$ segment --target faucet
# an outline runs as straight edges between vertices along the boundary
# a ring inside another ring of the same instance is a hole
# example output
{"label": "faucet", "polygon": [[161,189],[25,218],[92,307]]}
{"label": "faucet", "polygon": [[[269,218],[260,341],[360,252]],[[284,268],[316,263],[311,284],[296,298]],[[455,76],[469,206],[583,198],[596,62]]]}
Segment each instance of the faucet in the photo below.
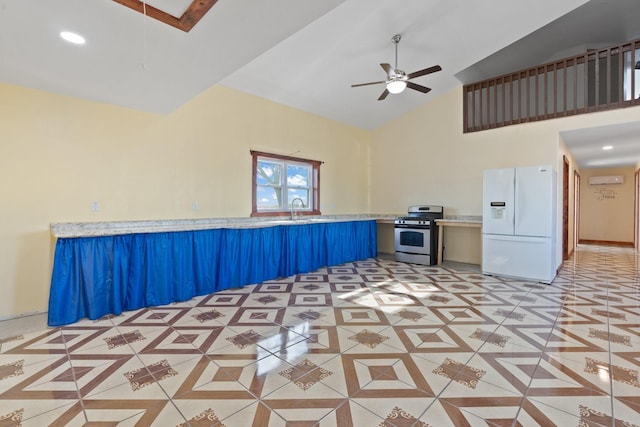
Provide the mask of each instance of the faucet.
{"label": "faucet", "polygon": [[300,202],[302,208],[304,208],[304,201],[299,197],[295,197],[291,202],[291,220],[293,220],[297,219],[297,214],[295,211],[295,202],[298,201]]}

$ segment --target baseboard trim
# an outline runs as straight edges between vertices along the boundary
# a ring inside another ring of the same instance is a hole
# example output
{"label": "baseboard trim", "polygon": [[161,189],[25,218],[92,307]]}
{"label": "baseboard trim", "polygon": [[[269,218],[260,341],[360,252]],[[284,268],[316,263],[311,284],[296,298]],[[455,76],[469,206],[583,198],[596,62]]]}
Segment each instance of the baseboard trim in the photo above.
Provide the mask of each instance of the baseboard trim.
{"label": "baseboard trim", "polygon": [[601,245],[605,246],[609,246],[628,247],[633,248],[634,246],[633,242],[605,241],[607,240],[595,240],[579,239],[578,243],[580,244]]}
{"label": "baseboard trim", "polygon": [[0,322],[9,320],[13,320],[34,316],[46,315],[48,313],[45,311],[34,311],[32,312],[28,312],[15,315],[0,316]]}
{"label": "baseboard trim", "polygon": [[35,312],[26,314],[6,317],[0,319],[0,341],[4,340],[24,334],[48,329],[47,320],[47,312]]}

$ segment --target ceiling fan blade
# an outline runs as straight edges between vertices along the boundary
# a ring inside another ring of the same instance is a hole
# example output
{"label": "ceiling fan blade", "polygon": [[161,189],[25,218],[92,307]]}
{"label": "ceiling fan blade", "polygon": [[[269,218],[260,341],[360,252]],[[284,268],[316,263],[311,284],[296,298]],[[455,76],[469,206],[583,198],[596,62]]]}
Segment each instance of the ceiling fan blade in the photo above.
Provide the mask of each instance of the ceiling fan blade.
{"label": "ceiling fan blade", "polygon": [[423,93],[427,93],[432,90],[430,88],[416,84],[412,82],[407,82],[407,87],[421,92]]}
{"label": "ceiling fan blade", "polygon": [[392,77],[390,76],[395,75],[395,72],[391,65],[387,63],[383,63],[379,65],[384,69],[385,73],[386,71],[387,76]]}
{"label": "ceiling fan blade", "polygon": [[412,79],[418,77],[436,72],[440,71],[443,69],[438,65],[436,65],[431,67],[408,74],[408,79]]}
{"label": "ceiling fan blade", "polygon": [[386,98],[389,93],[390,92],[386,89],[385,89],[378,99],[378,101],[383,100]]}
{"label": "ceiling fan blade", "polygon": [[351,85],[351,87],[357,87],[370,85],[386,83],[386,81],[379,81],[375,82],[371,82],[367,83],[355,84]]}

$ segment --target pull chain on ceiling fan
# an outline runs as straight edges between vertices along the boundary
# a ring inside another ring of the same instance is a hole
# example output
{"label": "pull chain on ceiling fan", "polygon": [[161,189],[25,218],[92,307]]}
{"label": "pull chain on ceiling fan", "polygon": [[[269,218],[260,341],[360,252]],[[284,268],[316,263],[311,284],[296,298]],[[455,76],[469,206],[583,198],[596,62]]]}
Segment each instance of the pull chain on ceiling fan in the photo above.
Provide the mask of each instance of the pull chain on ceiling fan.
{"label": "pull chain on ceiling fan", "polygon": [[350,87],[355,87],[386,83],[386,88],[377,100],[384,100],[389,93],[396,94],[403,92],[406,87],[425,93],[427,93],[432,89],[412,82],[409,80],[422,76],[436,72],[441,71],[441,67],[437,65],[408,74],[398,68],[398,45],[401,39],[401,35],[396,34],[391,39],[395,46],[395,66],[393,69],[389,63],[381,63],[380,65],[387,74],[387,79],[383,81],[355,84]]}

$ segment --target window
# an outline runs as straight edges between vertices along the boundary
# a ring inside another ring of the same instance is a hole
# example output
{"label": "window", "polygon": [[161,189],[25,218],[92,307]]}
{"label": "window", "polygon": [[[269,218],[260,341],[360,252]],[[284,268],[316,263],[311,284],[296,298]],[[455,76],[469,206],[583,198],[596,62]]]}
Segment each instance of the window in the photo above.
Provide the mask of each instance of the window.
{"label": "window", "polygon": [[320,215],[319,200],[320,161],[297,158],[255,151],[251,151],[253,163],[252,192],[252,216],[267,216],[286,215],[290,214],[293,202],[297,213],[304,215]]}

